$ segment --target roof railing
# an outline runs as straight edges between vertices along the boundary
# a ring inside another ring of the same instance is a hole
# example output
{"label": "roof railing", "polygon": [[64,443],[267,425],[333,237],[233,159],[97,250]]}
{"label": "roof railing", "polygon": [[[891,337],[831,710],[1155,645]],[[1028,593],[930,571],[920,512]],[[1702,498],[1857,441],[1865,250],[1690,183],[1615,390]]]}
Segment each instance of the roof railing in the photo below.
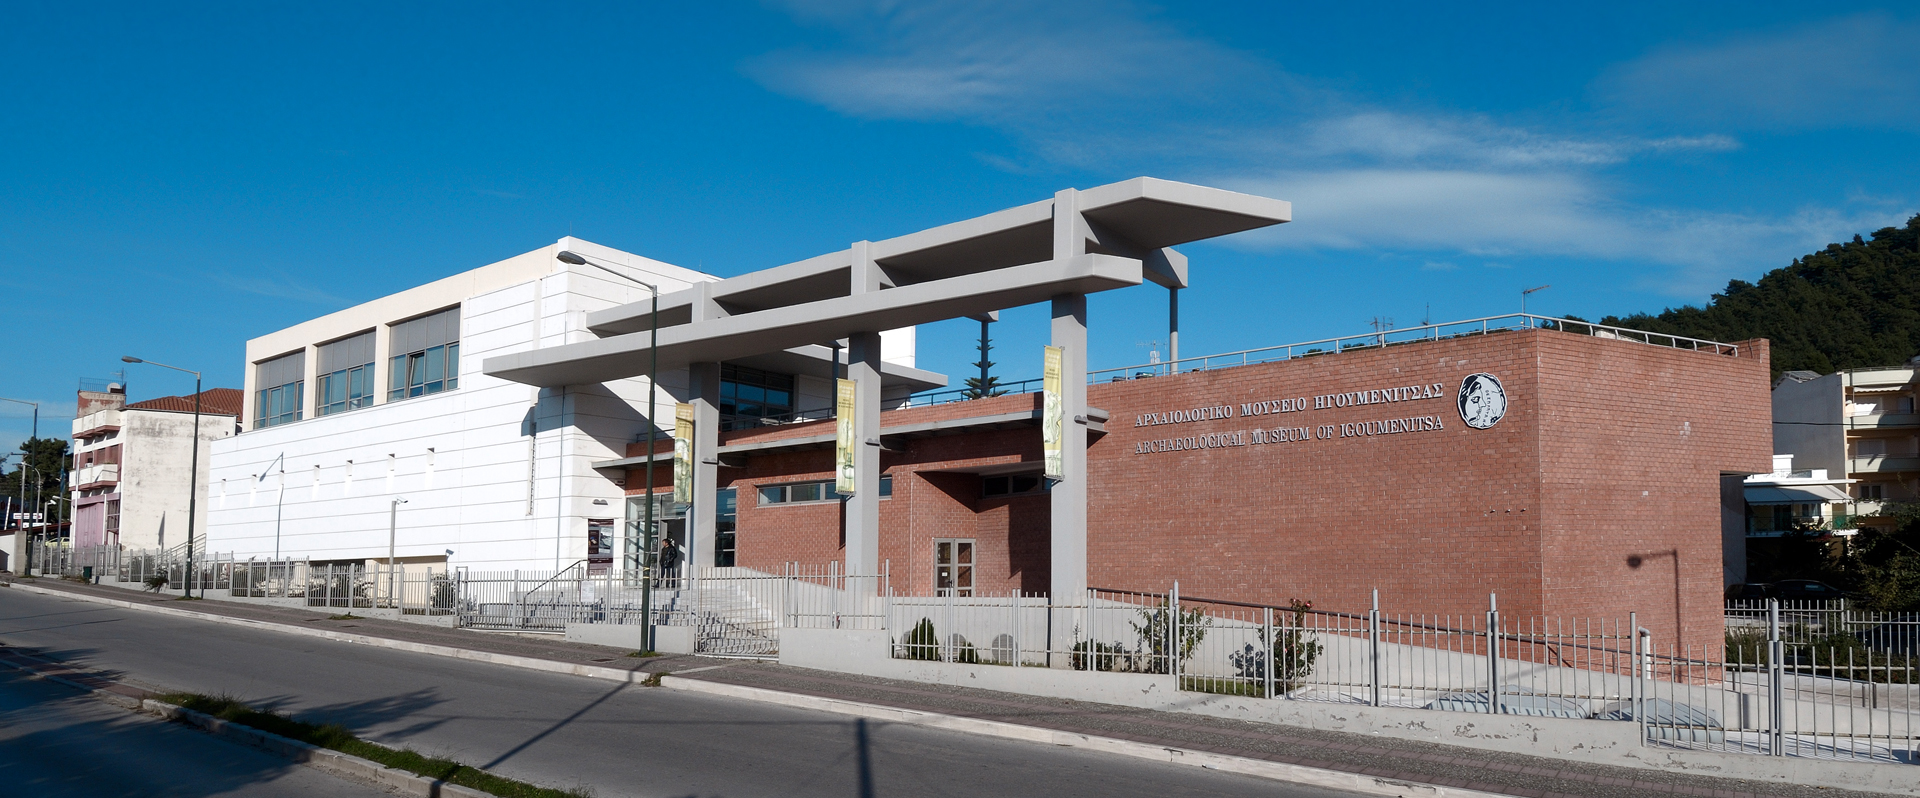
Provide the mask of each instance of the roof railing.
{"label": "roof railing", "polygon": [[1527,314],[1506,315],[1389,330],[1161,362],[1088,372],[1089,383],[1115,381],[1273,362],[1421,342],[1477,336],[1527,329],[1550,329],[1580,335],[1737,356],[1738,345],[1580,321]]}

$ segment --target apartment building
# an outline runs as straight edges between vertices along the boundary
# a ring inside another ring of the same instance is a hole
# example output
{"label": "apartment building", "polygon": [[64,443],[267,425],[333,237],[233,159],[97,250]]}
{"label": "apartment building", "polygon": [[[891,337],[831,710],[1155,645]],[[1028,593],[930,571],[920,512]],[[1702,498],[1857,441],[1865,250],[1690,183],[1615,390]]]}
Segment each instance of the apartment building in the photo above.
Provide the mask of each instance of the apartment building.
{"label": "apartment building", "polygon": [[1920,414],[1915,411],[1920,382],[1920,357],[1901,367],[1851,370],[1822,375],[1801,371],[1786,372],[1772,393],[1775,453],[1794,455],[1796,464],[1806,469],[1820,469],[1851,480],[1851,504],[1832,520],[1834,528],[1885,525],[1891,520],[1874,517],[1888,502],[1920,500]]}
{"label": "apartment building", "polygon": [[77,392],[77,416],[72,423],[71,497],[73,502],[72,546],[122,546],[135,549],[168,547],[186,543],[188,508],[195,506],[195,530],[205,530],[212,444],[235,435],[242,406],[241,391],[231,388],[206,389],[199,396],[198,449],[199,469],[193,469],[195,430],[195,396],[170,396],[127,404],[124,386],[116,384]]}

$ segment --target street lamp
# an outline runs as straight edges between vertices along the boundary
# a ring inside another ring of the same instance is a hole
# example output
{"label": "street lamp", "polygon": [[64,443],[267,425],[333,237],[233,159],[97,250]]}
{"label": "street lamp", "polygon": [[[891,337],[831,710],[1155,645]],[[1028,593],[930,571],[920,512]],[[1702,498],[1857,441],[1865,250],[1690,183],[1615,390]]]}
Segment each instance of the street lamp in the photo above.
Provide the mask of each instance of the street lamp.
{"label": "street lamp", "polygon": [[[33,431],[28,443],[22,454],[22,461],[23,465],[32,458],[33,442],[37,440],[38,402],[0,397],[0,401],[31,405],[33,409]],[[24,468],[20,471],[19,496],[20,512],[24,513],[26,505],[26,475]],[[30,574],[30,569],[25,568],[31,562],[30,550],[23,547],[17,547],[24,559],[20,573],[24,575]],[[20,530],[19,534],[24,538],[25,532],[25,524],[23,519],[19,524]]]}
{"label": "street lamp", "polygon": [[193,560],[195,525],[195,516],[197,512],[197,465],[201,404],[201,372],[195,371],[123,355],[122,362],[137,364],[144,363],[195,375],[194,403],[191,448],[189,490],[189,509],[187,521],[187,540],[184,597],[191,598],[195,576]]}
{"label": "street lamp", "polygon": [[394,497],[390,504],[390,533],[388,565],[389,575],[389,592],[397,610],[402,609],[399,595],[396,587],[395,564],[395,554],[397,531],[397,509],[399,505],[407,503],[407,499],[400,497]]}
{"label": "street lamp", "polygon": [[256,484],[262,483],[276,465],[280,465],[276,499],[276,514],[275,545],[273,561],[278,562],[280,553],[285,474],[284,463],[284,451],[256,478]]}
{"label": "street lamp", "polygon": [[643,286],[649,290],[652,298],[650,343],[649,386],[649,405],[647,410],[645,479],[646,485],[642,558],[642,622],[646,652],[654,651],[653,628],[651,621],[651,570],[654,541],[654,510],[656,499],[654,492],[654,470],[657,404],[658,331],[659,291],[657,285],[645,282],[598,263],[591,263],[586,256],[563,250],[555,257],[562,262],[572,265],[590,265]]}

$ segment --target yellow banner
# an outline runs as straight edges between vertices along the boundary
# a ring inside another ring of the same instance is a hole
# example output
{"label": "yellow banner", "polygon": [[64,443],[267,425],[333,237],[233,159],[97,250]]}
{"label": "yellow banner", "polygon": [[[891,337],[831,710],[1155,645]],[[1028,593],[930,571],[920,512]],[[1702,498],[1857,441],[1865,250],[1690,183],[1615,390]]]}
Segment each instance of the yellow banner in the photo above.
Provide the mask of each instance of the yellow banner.
{"label": "yellow banner", "polygon": [[858,444],[856,420],[857,406],[856,384],[853,380],[839,379],[836,386],[836,419],[835,488],[838,493],[845,495],[855,495],[857,488],[857,473],[855,463],[855,448]]}
{"label": "yellow banner", "polygon": [[694,410],[691,404],[676,404],[673,453],[674,470],[673,489],[673,501],[680,503],[691,503],[693,499],[693,456]]}
{"label": "yellow banner", "polygon": [[1064,399],[1062,391],[1063,348],[1046,345],[1043,370],[1043,412],[1042,417],[1043,451],[1045,478],[1059,480],[1065,479],[1063,457],[1064,420]]}

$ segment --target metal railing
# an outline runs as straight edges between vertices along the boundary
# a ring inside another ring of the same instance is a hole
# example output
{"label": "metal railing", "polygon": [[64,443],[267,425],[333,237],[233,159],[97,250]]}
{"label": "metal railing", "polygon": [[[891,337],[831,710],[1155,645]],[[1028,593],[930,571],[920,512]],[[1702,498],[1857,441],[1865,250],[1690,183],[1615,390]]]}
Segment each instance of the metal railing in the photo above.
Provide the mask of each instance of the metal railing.
{"label": "metal railing", "polygon": [[1090,383],[1109,382],[1304,358],[1362,349],[1372,349],[1419,342],[1487,335],[1518,330],[1547,329],[1594,337],[1629,341],[1731,356],[1738,356],[1738,345],[1530,314],[1505,315],[1382,331],[1161,362],[1092,371],[1087,374]]}

